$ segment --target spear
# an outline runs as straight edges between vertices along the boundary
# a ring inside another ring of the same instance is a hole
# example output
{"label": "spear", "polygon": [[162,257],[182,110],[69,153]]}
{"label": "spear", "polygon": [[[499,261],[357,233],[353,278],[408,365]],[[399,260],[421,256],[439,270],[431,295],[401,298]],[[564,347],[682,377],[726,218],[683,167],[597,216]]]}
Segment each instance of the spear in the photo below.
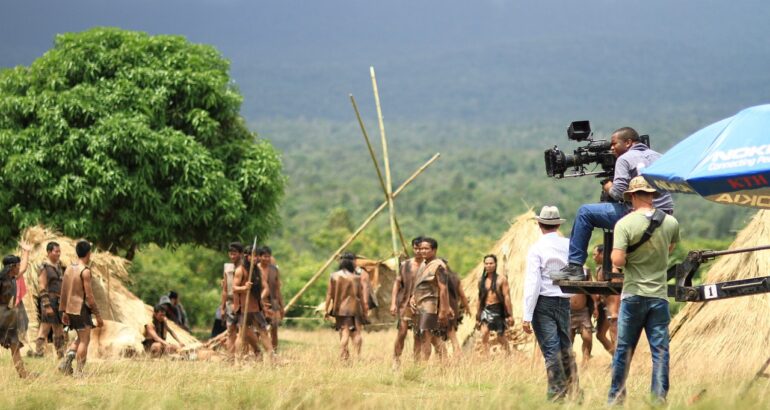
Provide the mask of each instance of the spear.
{"label": "spear", "polygon": [[[241,325],[238,337],[238,344],[243,347],[243,341],[244,341],[248,312],[249,301],[251,292],[252,283],[246,290],[245,304],[241,306],[242,319],[241,317]],[[246,283],[250,283],[255,265],[254,261],[256,254],[257,235],[255,236],[251,251],[249,262],[249,267],[248,278],[246,279]]]}

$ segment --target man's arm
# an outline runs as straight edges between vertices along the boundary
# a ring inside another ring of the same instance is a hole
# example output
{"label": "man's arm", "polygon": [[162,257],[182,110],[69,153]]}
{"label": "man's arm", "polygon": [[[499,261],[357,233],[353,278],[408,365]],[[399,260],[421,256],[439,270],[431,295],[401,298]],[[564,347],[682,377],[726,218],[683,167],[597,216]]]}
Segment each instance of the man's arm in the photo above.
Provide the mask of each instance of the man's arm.
{"label": "man's arm", "polygon": [[507,278],[503,275],[501,275],[502,282],[501,287],[503,294],[504,300],[504,304],[506,311],[507,316],[506,320],[509,322],[509,326],[512,326],[514,322],[513,316],[512,305],[509,286]]}
{"label": "man's arm", "polygon": [[370,289],[369,276],[368,272],[364,268],[360,276],[362,292],[362,302],[364,317],[368,317],[369,311],[369,293]]}
{"label": "man's arm", "polygon": [[[236,270],[234,274],[233,284],[233,288],[234,292],[240,293],[244,293],[249,290],[252,284],[251,282],[246,280],[246,274],[245,270],[243,266],[239,266]],[[242,286],[241,282],[245,282]]]}
{"label": "man's arm", "polygon": [[44,310],[43,314],[47,316],[51,316],[55,314],[54,313],[50,303],[50,297],[48,293],[47,273],[45,267],[41,265],[40,269],[38,271],[39,297]]}
{"label": "man's arm", "polygon": [[91,279],[92,277],[90,268],[85,268],[81,273],[87,305],[90,308],[93,315],[96,316],[97,322],[97,327],[102,327],[104,324],[100,313],[97,305],[95,299],[93,292]]}
{"label": "man's arm", "polygon": [[454,313],[449,305],[449,298],[447,282],[448,278],[445,270],[443,267],[439,267],[436,271],[435,275],[438,283],[439,296],[438,317],[439,321],[443,321],[454,316]]}
{"label": "man's arm", "polygon": [[168,346],[170,344],[167,342],[158,335],[153,324],[148,324],[144,326],[146,332],[154,342],[156,342],[160,343],[164,346]]}
{"label": "man's arm", "polygon": [[[404,264],[402,264],[400,268],[397,276],[394,281],[391,294],[391,298],[390,313],[395,316],[397,313],[397,299],[398,293],[402,285],[402,272],[404,268]],[[409,263],[408,259],[407,261],[403,263]]]}
{"label": "man's arm", "polygon": [[180,347],[184,347],[184,344],[169,325],[168,327],[167,325],[167,329],[173,338],[179,343]]}
{"label": "man's arm", "polygon": [[526,333],[531,333],[532,331],[530,326],[537,301],[541,284],[540,267],[540,257],[531,249],[527,257],[524,288],[523,307],[523,328]]}
{"label": "man's arm", "polygon": [[[277,294],[275,296],[280,306],[280,310],[282,320],[285,314],[284,301],[282,295],[282,283],[280,277],[280,270],[276,267],[276,290]],[[275,307],[272,308],[276,311]]]}
{"label": "man's arm", "polygon": [[632,177],[631,172],[630,165],[626,158],[624,158],[625,154],[619,157],[616,162],[614,177],[612,182],[609,186],[608,193],[612,198],[618,201],[623,201],[623,194],[628,188],[629,181]]}
{"label": "man's arm", "polygon": [[333,299],[334,285],[334,281],[331,277],[327,288],[327,292],[325,300],[325,317],[327,316],[331,316]]}
{"label": "man's arm", "polygon": [[221,311],[223,316],[225,314],[225,310],[227,298],[227,279],[226,274],[227,273],[223,272],[221,298]]}
{"label": "man's arm", "polygon": [[24,275],[28,267],[29,261],[29,255],[31,248],[32,250],[32,245],[26,241],[22,241],[20,244],[22,251],[22,256],[20,261],[19,270],[19,276]]}
{"label": "man's arm", "polygon": [[625,266],[626,262],[626,249],[613,249],[611,254],[611,258],[613,267],[617,268],[621,268]]}

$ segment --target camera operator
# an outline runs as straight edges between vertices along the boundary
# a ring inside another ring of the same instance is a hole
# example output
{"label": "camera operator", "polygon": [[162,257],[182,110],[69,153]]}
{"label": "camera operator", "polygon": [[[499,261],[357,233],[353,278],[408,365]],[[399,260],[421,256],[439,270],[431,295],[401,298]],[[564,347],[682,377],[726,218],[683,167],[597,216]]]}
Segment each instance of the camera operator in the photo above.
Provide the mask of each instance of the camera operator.
{"label": "camera operator", "polygon": [[[640,174],[643,168],[650,165],[662,156],[640,141],[639,135],[633,128],[623,127],[614,131],[611,137],[611,150],[617,159],[615,166],[614,179],[603,184],[604,197],[607,202],[582,205],[579,209],[574,222],[570,238],[568,265],[560,271],[552,275],[552,279],[583,280],[584,276],[583,266],[587,258],[587,249],[594,228],[613,229],[616,222],[630,211],[629,205],[623,202],[623,194],[628,187],[630,179]],[[673,201],[669,193],[664,193],[653,202],[654,207],[669,214],[673,214]]]}

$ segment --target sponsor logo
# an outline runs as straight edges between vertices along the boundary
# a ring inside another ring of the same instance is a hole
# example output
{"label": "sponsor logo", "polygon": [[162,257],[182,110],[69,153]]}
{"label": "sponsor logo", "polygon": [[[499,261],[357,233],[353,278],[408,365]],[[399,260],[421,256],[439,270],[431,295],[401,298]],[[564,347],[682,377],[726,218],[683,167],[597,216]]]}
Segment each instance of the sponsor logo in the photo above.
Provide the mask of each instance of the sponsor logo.
{"label": "sponsor logo", "polygon": [[727,179],[727,183],[731,186],[731,188],[736,190],[751,189],[766,186],[768,185],[768,182],[764,175],[760,174],[754,175]]}
{"label": "sponsor logo", "polygon": [[654,180],[653,183],[656,187],[662,190],[670,192],[695,193],[695,192],[688,184],[682,183],[676,183],[664,181]]}
{"label": "sponsor logo", "polygon": [[770,144],[763,145],[737,148],[725,151],[723,150],[715,151],[707,156],[704,161],[708,165],[707,169],[713,171],[717,170],[744,167],[751,167],[760,164],[770,164]]}
{"label": "sponsor logo", "polygon": [[720,194],[714,200],[715,202],[738,205],[745,206],[766,208],[770,208],[770,195],[757,195],[735,194]]}

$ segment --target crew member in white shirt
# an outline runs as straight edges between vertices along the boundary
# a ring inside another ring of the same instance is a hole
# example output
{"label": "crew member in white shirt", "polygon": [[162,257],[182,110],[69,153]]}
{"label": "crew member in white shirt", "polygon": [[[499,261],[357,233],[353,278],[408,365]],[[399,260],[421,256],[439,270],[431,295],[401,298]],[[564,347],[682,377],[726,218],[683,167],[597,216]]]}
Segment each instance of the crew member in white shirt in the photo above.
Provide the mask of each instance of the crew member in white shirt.
{"label": "crew member in white shirt", "polygon": [[550,275],[562,269],[568,263],[569,239],[559,235],[559,228],[566,220],[561,218],[557,206],[544,206],[536,219],[543,235],[529,250],[527,260],[523,304],[523,330],[530,335],[533,331],[544,357],[547,374],[548,385],[547,396],[549,400],[562,401],[568,393],[577,392],[578,388],[577,370],[569,336],[570,324],[570,294],[563,293],[558,286],[554,285]]}

